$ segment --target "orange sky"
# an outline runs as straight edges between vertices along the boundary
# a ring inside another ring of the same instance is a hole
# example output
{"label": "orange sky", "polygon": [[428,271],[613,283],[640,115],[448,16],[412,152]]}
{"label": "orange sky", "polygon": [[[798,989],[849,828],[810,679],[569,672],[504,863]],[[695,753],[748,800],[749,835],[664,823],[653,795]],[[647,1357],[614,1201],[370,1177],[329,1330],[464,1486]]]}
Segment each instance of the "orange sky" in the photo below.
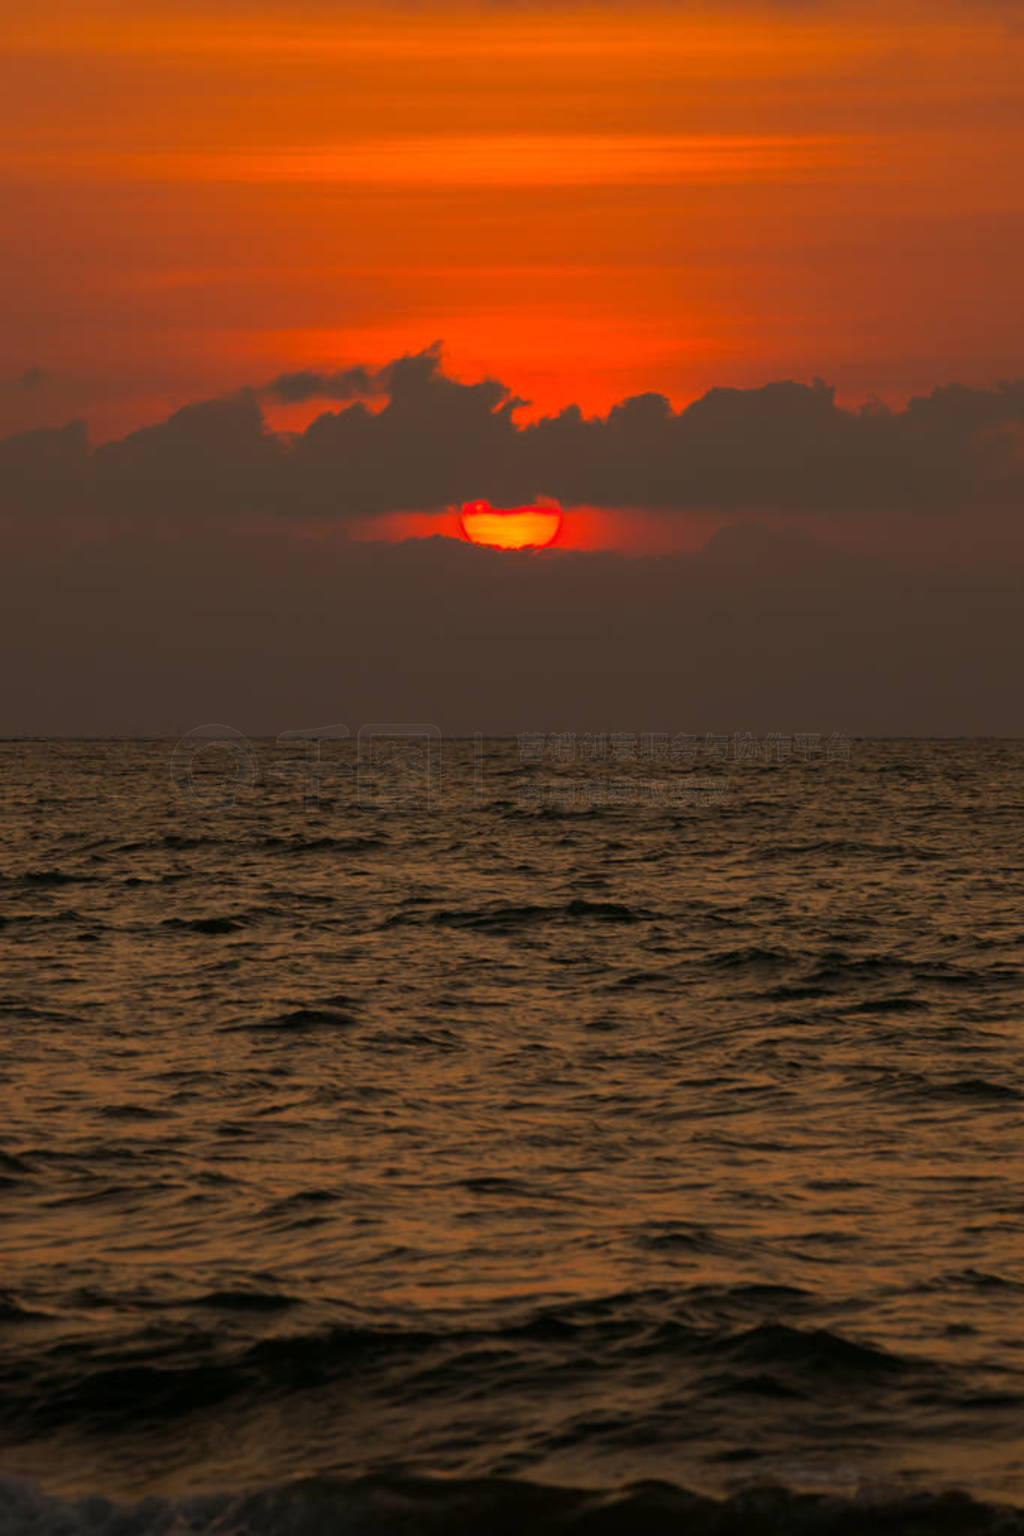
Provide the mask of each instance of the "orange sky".
{"label": "orange sky", "polygon": [[0,433],[86,415],[97,438],[124,431],[189,401],[298,368],[375,364],[443,337],[448,370],[467,378],[492,373],[547,411],[573,400],[598,411],[630,392],[659,388],[680,405],[713,384],[823,375],[850,401],[876,391],[893,401],[951,378],[980,383],[1021,372],[1024,297],[1018,268],[1024,233],[1024,28],[1013,4],[803,3],[563,6],[421,4],[413,11],[364,4],[214,0],[202,6],[47,0],[35,8],[0,0],[6,51],[0,69],[0,182],[4,213]]}

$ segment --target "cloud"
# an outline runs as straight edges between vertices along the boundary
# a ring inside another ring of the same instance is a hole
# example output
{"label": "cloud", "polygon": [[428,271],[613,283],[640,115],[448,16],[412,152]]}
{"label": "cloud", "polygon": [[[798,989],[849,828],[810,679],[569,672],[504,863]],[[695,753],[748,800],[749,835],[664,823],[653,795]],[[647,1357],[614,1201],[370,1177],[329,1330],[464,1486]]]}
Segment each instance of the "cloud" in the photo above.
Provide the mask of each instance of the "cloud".
{"label": "cloud", "polygon": [[[979,389],[948,384],[894,412],[878,405],[847,412],[822,380],[710,391],[681,412],[656,392],[633,396],[599,418],[572,408],[530,426],[516,424],[517,398],[499,381],[449,379],[436,347],[388,363],[381,403],[345,402],[293,437],[268,430],[258,388],[195,404],[121,440],[92,448],[83,422],[0,440],[0,506],[6,553],[0,569],[0,646],[19,659],[0,689],[0,733],[160,732],[218,719],[251,733],[303,728],[319,721],[428,720],[449,733],[590,729],[1000,734],[1018,729],[1024,559],[1024,382]],[[656,557],[565,551],[512,555],[438,538],[369,545],[344,537],[350,516],[485,496],[501,505],[541,490],[566,501],[655,509],[663,517],[718,506],[725,524],[701,552]],[[826,547],[828,531],[875,527],[874,554]],[[776,506],[803,511],[803,536],[780,535],[763,513]]]}
{"label": "cloud", "polygon": [[23,391],[34,391],[49,383],[53,376],[49,371],[37,366],[33,366],[13,378],[10,383],[15,389]]}
{"label": "cloud", "polygon": [[1024,633],[1021,566],[897,569],[885,561],[851,557],[749,525],[724,530],[700,555],[628,559],[605,553],[506,554],[439,538],[388,545],[290,537],[284,525],[186,524],[172,531],[143,522],[114,536],[56,540],[32,523],[7,541],[0,573],[0,646],[19,663],[7,669],[0,692],[0,733],[171,732],[214,720],[260,736],[341,720],[353,730],[372,721],[428,721],[450,734],[617,729],[633,731],[1012,734],[1019,729],[1019,662]]}
{"label": "cloud", "polygon": [[[436,508],[479,497],[506,506],[547,494],[567,505],[648,509],[667,514],[692,510],[822,512],[953,508],[993,502],[1024,504],[1024,468],[1019,447],[1024,420],[1024,379],[984,389],[949,383],[895,411],[874,402],[858,410],[842,409],[826,382],[781,381],[750,389],[714,388],[679,412],[656,392],[630,397],[601,417],[585,418],[576,405],[527,426],[515,420],[522,401],[497,379],[463,382],[446,376],[438,344],[378,368],[282,375],[269,386],[188,406],[156,425],[90,450],[81,424],[0,441],[0,508],[7,513],[88,510],[141,517],[151,513],[188,519],[246,512],[340,521],[389,511]],[[267,393],[290,399],[343,396],[341,409],[324,411],[299,435],[274,434],[260,406]],[[347,400],[344,391],[378,398]]]}
{"label": "cloud", "polygon": [[0,440],[0,510],[15,511],[21,501],[31,501],[34,491],[61,484],[85,488],[90,476],[92,465],[87,423],[77,419],[60,428],[41,428],[31,430]]}
{"label": "cloud", "polygon": [[386,370],[375,372],[363,366],[357,366],[347,369],[324,373],[311,370],[303,370],[279,375],[266,386],[264,392],[270,398],[285,403],[299,403],[317,399],[343,401],[370,398],[385,391],[387,387]]}

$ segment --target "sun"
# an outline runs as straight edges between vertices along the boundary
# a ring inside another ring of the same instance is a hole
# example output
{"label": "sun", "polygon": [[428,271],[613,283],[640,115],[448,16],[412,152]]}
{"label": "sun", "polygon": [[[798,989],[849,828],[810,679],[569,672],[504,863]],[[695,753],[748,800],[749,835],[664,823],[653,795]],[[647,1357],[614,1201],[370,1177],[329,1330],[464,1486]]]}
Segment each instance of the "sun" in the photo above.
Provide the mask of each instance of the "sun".
{"label": "sun", "polygon": [[507,549],[541,548],[549,545],[558,537],[562,524],[562,510],[556,503],[497,509],[484,499],[463,504],[461,511],[461,526],[465,538],[475,544]]}

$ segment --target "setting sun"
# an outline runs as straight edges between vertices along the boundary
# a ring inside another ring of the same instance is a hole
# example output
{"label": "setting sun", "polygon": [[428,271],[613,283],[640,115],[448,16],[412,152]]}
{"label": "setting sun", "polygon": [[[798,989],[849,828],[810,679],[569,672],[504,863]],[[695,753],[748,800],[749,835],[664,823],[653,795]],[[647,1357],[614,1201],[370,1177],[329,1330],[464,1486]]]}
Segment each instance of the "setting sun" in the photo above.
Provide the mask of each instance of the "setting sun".
{"label": "setting sun", "polygon": [[550,545],[557,537],[562,525],[562,511],[557,505],[537,505],[508,508],[494,508],[488,501],[482,500],[464,504],[461,511],[461,526],[465,538],[476,544],[508,549],[540,548]]}

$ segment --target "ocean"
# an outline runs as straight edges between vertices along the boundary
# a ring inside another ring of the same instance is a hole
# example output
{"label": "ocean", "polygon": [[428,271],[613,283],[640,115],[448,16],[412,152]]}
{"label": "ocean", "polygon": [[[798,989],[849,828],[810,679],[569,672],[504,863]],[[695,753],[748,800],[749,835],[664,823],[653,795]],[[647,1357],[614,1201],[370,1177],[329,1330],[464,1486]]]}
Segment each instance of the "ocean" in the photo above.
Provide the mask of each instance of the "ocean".
{"label": "ocean", "polygon": [[0,919],[0,1532],[76,1533],[550,1532],[1024,1532],[1024,742],[541,735],[472,742],[409,726],[344,739],[253,741],[216,731],[172,741],[0,742],[4,818]]}

